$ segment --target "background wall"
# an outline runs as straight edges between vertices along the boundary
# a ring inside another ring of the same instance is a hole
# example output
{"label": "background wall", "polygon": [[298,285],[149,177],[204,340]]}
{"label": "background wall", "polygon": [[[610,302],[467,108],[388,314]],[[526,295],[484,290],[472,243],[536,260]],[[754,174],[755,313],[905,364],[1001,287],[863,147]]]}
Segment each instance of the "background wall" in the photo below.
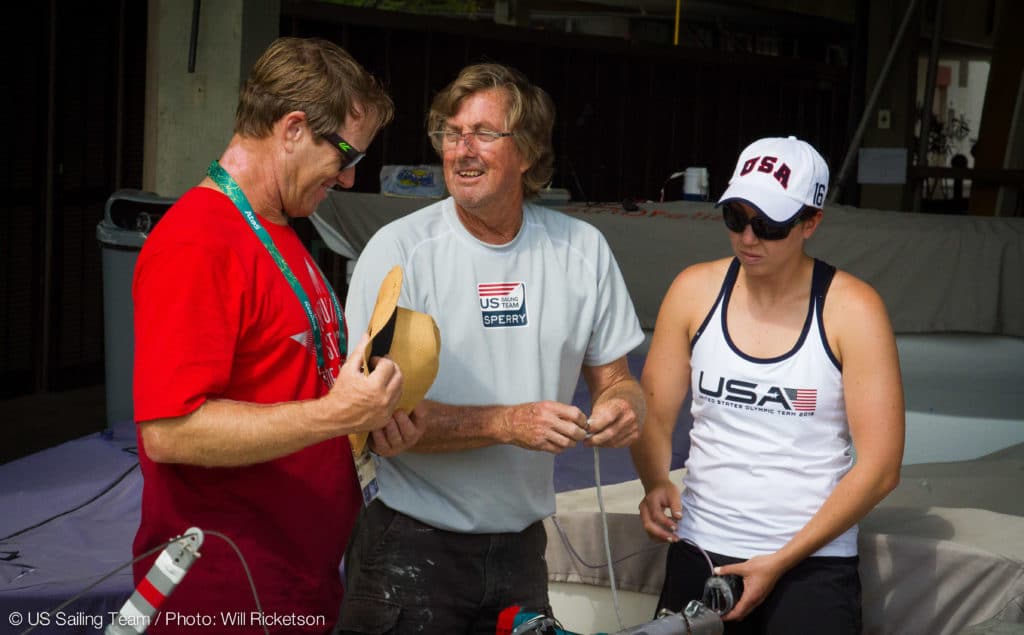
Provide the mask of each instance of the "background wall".
{"label": "background wall", "polygon": [[[194,55],[190,55],[193,4],[177,0],[150,0],[149,4],[145,118],[146,124],[143,189],[176,198],[197,183],[211,160],[218,157],[231,137],[238,94],[251,66],[270,42],[278,36],[279,0],[220,0],[204,3],[199,16]],[[190,59],[195,66],[189,71]]]}
{"label": "background wall", "polygon": [[0,148],[0,398],[33,391],[60,390],[102,381],[103,361],[101,267],[95,231],[106,200],[116,188],[141,186],[146,44],[146,3],[101,1],[89,3],[27,3],[19,9],[20,18],[0,20],[0,55],[8,62],[0,81],[0,113],[6,124],[5,141]]}
{"label": "background wall", "polygon": [[[395,122],[386,128],[357,172],[356,190],[377,192],[379,167],[385,163],[411,164],[439,162],[426,137],[425,121],[431,97],[468,64],[493,60],[516,67],[551,94],[557,109],[555,136],[556,171],[553,185],[569,189],[575,200],[602,201],[656,198],[666,177],[689,166],[709,167],[712,193],[724,191],[739,150],[759,136],[794,134],[816,145],[827,159],[838,162],[845,147],[850,78],[844,65],[826,63],[825,45],[804,48],[803,57],[660,46],[617,39],[518,29],[485,22],[471,22],[423,16],[389,16],[385,22],[379,12],[285,2],[281,35],[318,36],[337,41],[386,83],[398,106]],[[681,195],[682,182],[674,183]]]}
{"label": "background wall", "polygon": [[[53,1],[24,4],[18,18],[0,22],[0,53],[9,63],[0,79],[8,140],[0,148],[0,419],[25,433],[20,438],[41,444],[36,403],[11,408],[12,396],[35,395],[44,401],[75,388],[102,386],[105,379],[101,248],[95,234],[109,195],[122,188],[144,188],[172,198],[197,181],[229,137],[237,90],[254,58],[276,34],[319,36],[337,41],[385,81],[398,106],[398,116],[379,138],[357,171],[356,190],[376,192],[382,164],[438,162],[425,137],[424,120],[432,96],[466,64],[491,59],[518,67],[551,93],[557,105],[555,186],[567,188],[578,201],[656,198],[668,174],[693,166],[709,167],[712,196],[724,189],[739,149],[758,136],[794,134],[818,145],[836,172],[910,0],[685,2],[679,47],[671,47],[673,1],[652,0],[643,4],[659,9],[640,13],[633,2],[570,3],[517,2],[503,19],[520,27],[498,25],[495,11],[472,19],[377,11],[304,0],[223,0],[201,3],[195,73],[187,73],[192,3],[169,0],[97,0],[88,4]],[[881,94],[879,106],[892,112],[889,128],[868,127],[864,146],[911,148],[919,59],[928,50],[930,0],[919,0],[920,7]],[[996,24],[1010,0],[944,0],[943,59],[967,60],[971,83],[982,74],[974,66],[991,56]],[[906,209],[906,187],[856,185],[852,174],[842,200],[870,207]],[[70,418],[101,428],[104,418],[80,406]],[[1011,167],[1024,165],[1024,143],[1010,143]],[[995,132],[1011,139],[1024,139],[1024,125]],[[308,223],[295,223],[301,235],[313,238]],[[668,188],[669,199],[682,190],[678,180]],[[1020,97],[1020,81],[1007,89]],[[609,35],[583,35],[581,29]]]}

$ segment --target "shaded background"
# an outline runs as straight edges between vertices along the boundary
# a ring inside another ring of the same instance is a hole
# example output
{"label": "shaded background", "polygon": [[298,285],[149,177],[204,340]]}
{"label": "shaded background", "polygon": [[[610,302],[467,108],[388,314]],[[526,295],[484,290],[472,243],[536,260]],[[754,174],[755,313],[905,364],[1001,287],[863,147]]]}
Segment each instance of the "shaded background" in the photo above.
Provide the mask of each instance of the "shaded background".
{"label": "shaded background", "polygon": [[[657,198],[669,175],[693,165],[709,168],[711,195],[724,189],[739,149],[761,135],[795,134],[817,146],[836,172],[853,135],[883,50],[868,45],[881,4],[878,0],[846,0],[817,7],[804,1],[687,2],[680,47],[672,47],[674,2],[351,2],[344,4],[287,0],[280,2],[279,34],[322,37],[338,42],[384,82],[397,103],[397,118],[378,138],[357,171],[356,191],[378,192],[381,165],[438,162],[423,131],[431,97],[468,63],[495,61],[517,67],[550,93],[557,106],[554,186],[569,190],[574,200],[605,201]],[[0,148],[0,419],[5,433],[0,463],[105,426],[102,262],[95,231],[112,191],[143,187],[146,105],[149,14],[160,1],[102,0],[85,4],[53,1],[19,5],[19,19],[4,20],[0,30],[4,64],[2,109],[9,139]],[[988,45],[943,39],[943,49],[968,57],[990,56],[1000,1],[965,3]],[[306,221],[295,224],[344,294],[343,262],[316,244],[316,235]],[[929,44],[923,33],[936,0],[924,0],[904,57],[915,62]],[[913,90],[892,116],[905,119],[914,109]],[[850,182],[841,202],[861,203],[861,188]],[[890,31],[903,13],[897,6],[883,19]],[[913,144],[913,130],[904,125],[900,134],[908,148]],[[668,186],[668,199],[680,196],[682,180]],[[182,32],[180,46],[187,51],[190,34]],[[194,167],[197,182],[205,162]]]}

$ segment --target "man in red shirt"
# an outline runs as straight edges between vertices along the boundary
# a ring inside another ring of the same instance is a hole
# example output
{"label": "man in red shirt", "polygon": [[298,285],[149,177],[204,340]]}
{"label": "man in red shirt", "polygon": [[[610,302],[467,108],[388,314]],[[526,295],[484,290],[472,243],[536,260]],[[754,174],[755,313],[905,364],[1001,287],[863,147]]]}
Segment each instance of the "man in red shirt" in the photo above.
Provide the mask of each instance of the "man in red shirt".
{"label": "man in red shirt", "polygon": [[[366,336],[349,351],[344,318],[332,289],[289,224],[289,218],[310,216],[332,186],[352,187],[355,165],[376,134],[393,116],[393,103],[377,81],[343,50],[327,41],[281,38],[273,43],[254,66],[240,96],[233,138],[204,180],[188,192],[164,215],[140,252],[133,285],[135,338],[134,401],[144,482],[141,523],[133,547],[138,556],[192,527],[228,535],[238,546],[251,571],[264,611],[260,617],[240,559],[225,541],[208,535],[198,560],[149,626],[149,632],[179,632],[198,625],[206,632],[262,632],[264,625],[290,632],[327,632],[332,628],[343,591],[337,570],[362,500],[347,434],[371,431],[371,447],[393,454],[416,442],[422,431],[403,411],[393,412],[401,391],[402,375],[391,360],[381,359],[367,376],[360,371]],[[153,561],[153,556],[135,564],[136,583],[144,577]]]}

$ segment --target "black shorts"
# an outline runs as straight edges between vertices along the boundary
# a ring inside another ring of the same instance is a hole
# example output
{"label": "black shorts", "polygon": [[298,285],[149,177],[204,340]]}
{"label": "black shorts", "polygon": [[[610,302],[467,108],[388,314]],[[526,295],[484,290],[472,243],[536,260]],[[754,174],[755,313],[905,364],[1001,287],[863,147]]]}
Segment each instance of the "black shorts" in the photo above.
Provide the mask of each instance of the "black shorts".
{"label": "black shorts", "polygon": [[389,508],[377,500],[366,508],[357,523],[346,557],[345,570],[345,591],[336,632],[341,635],[404,635],[408,633],[447,633],[495,635],[498,612],[514,604],[530,612],[550,614],[547,590],[547,566],[544,557],[548,538],[540,520],[519,533],[464,534],[437,529]]}
{"label": "black shorts", "polygon": [[[740,621],[725,622],[725,635],[780,634],[859,635],[862,629],[861,608],[861,588],[858,570],[859,557],[810,557],[782,575],[765,601]],[[690,600],[701,599],[705,582],[711,574],[704,556],[690,544],[678,541],[670,546],[666,563],[666,575],[657,607],[679,612]],[[738,563],[746,560],[707,552],[715,566]]]}

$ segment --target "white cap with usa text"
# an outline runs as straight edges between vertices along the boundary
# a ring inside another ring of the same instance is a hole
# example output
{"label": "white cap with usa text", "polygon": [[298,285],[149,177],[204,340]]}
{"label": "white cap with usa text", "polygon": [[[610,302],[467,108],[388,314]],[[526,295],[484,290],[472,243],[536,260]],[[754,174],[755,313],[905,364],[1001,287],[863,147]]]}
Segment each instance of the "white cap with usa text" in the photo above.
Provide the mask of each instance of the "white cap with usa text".
{"label": "white cap with usa text", "polygon": [[784,138],[766,138],[755,141],[744,149],[741,153],[728,187],[719,200],[717,206],[729,201],[744,201],[775,223],[785,223],[791,220],[806,206],[821,209],[824,205],[828,189],[829,169],[824,159],[810,144],[792,136]]}

